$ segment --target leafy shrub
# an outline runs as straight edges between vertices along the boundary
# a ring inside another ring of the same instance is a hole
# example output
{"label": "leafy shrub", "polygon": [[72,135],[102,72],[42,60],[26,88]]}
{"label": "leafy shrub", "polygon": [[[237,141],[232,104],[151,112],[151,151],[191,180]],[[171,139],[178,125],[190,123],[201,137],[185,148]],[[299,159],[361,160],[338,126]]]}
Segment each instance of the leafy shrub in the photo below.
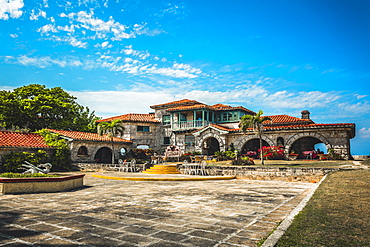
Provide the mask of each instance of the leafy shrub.
{"label": "leafy shrub", "polygon": [[27,161],[31,163],[36,165],[42,163],[47,163],[49,159],[48,155],[47,155],[46,151],[42,150],[38,150],[38,151],[34,153],[24,152],[16,152],[3,155],[3,166],[1,167],[1,171],[6,172],[19,172],[19,168]]}
{"label": "leafy shrub", "polygon": [[328,149],[329,159],[334,160],[343,160],[343,158],[340,154],[335,152],[334,149]]}
{"label": "leafy shrub", "polygon": [[228,150],[226,151],[219,151],[215,152],[214,156],[215,155],[219,160],[232,160],[236,158],[237,156],[237,155],[234,151]]}
{"label": "leafy shrub", "polygon": [[53,153],[51,157],[50,158],[50,162],[52,165],[52,171],[68,171],[72,169],[72,167],[71,152],[65,139],[61,139],[59,134],[53,133],[45,129],[35,132],[43,136],[44,139],[47,144],[47,145],[51,146],[55,148]]}
{"label": "leafy shrub", "polygon": [[154,153],[155,152],[151,149],[141,149],[135,148],[131,150],[129,154],[132,158],[144,160],[149,160],[150,158]]}
{"label": "leafy shrub", "polygon": [[[276,146],[263,146],[262,149],[262,153],[264,158],[270,160],[277,160],[284,159],[284,150],[282,147]],[[260,148],[258,151],[260,152]]]}
{"label": "leafy shrub", "polygon": [[38,173],[30,174],[13,173],[2,173],[1,175],[0,173],[0,177],[11,178],[20,178],[37,177],[61,177],[58,175],[54,175]]}
{"label": "leafy shrub", "polygon": [[252,158],[245,156],[247,157],[240,157],[237,159],[235,159],[232,161],[232,165],[254,165],[254,160]]}

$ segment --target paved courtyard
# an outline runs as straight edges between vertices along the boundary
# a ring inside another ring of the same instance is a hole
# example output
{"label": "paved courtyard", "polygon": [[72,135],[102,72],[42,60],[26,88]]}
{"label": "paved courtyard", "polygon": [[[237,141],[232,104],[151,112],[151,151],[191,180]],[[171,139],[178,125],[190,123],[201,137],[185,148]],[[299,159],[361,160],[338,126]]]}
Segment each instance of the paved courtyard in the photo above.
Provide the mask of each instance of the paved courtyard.
{"label": "paved courtyard", "polygon": [[136,181],[110,180],[93,177],[88,173],[84,179],[85,188],[67,192],[12,195],[0,195],[0,246],[148,246],[152,247],[181,246],[221,246],[254,246],[271,231],[288,215],[315,185],[308,183],[295,183],[272,181],[236,180],[204,181]]}

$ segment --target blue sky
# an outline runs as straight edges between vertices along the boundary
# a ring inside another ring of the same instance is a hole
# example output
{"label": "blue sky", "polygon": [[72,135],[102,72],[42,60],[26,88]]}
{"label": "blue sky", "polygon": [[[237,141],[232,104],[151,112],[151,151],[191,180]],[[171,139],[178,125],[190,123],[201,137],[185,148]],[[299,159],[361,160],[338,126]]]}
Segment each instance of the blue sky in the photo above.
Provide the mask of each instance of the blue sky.
{"label": "blue sky", "polygon": [[80,0],[76,1],[56,0],[0,0],[0,90],[8,90],[33,83],[54,87],[59,86],[78,98],[78,102],[95,110],[98,116],[107,117],[129,113],[146,113],[152,111],[148,106],[185,98],[197,100],[209,104],[222,103],[234,106],[240,105],[255,111],[262,109],[266,115],[283,114],[299,117],[302,110],[309,110],[314,121],[318,123],[356,123],[357,133],[352,143],[352,154],[370,154],[370,0],[290,0],[272,1],[230,0],[226,1],[192,0]]}

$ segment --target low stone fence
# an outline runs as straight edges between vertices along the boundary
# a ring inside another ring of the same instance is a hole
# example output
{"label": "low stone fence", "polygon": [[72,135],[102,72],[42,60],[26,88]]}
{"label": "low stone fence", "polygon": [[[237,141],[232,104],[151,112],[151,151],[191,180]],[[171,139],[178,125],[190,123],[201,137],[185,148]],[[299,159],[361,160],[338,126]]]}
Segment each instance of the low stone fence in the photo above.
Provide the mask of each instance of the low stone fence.
{"label": "low stone fence", "polygon": [[[319,182],[323,176],[330,172],[339,170],[339,168],[311,168],[289,167],[262,167],[228,166],[208,166],[207,169],[209,175],[218,176],[236,176],[237,179],[264,180],[277,180],[293,182]],[[73,164],[77,166],[82,170],[110,170],[110,164],[97,164],[79,163]],[[141,164],[143,170],[144,170],[150,167],[152,164]],[[178,163],[178,168],[182,173],[183,167]]]}
{"label": "low stone fence", "polygon": [[[73,165],[77,167],[82,171],[90,171],[109,170],[115,170],[111,168],[112,166],[112,164],[102,163],[73,163]],[[150,164],[146,163],[144,164],[136,164],[136,166],[140,172],[141,171],[150,168]]]}
{"label": "low stone fence", "polygon": [[237,179],[265,180],[280,180],[294,182],[319,182],[324,175],[330,172],[340,170],[337,168],[308,168],[286,167],[254,167],[232,166],[227,167],[223,166],[214,166],[215,175],[232,176],[236,176]]}

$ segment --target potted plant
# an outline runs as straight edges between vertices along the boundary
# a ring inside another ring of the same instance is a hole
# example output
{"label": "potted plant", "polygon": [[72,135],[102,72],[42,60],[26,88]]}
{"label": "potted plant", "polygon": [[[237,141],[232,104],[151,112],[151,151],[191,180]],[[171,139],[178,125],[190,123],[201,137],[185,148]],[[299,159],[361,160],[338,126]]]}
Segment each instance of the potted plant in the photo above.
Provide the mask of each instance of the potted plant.
{"label": "potted plant", "polygon": [[296,160],[298,156],[298,154],[296,154],[294,150],[289,154],[288,155],[288,159],[292,161]]}

